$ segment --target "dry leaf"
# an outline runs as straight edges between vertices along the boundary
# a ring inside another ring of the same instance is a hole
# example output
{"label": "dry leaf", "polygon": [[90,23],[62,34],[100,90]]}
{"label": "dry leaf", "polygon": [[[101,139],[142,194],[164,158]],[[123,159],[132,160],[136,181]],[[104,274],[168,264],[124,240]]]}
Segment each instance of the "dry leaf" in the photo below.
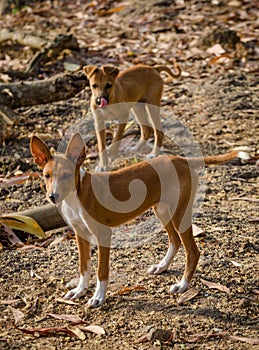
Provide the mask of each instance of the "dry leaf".
{"label": "dry leaf", "polygon": [[229,54],[225,53],[222,54],[217,56],[211,59],[208,63],[209,66],[214,64],[218,62],[219,60],[224,59],[229,59],[233,57]]}
{"label": "dry leaf", "polygon": [[252,338],[244,337],[234,336],[230,336],[230,339],[243,342],[247,343],[251,345],[258,345],[259,343],[259,338]]}
{"label": "dry leaf", "polygon": [[76,71],[80,70],[81,67],[80,64],[68,62],[66,60],[64,63],[64,67],[66,71],[72,72],[76,72]]}
{"label": "dry leaf", "polygon": [[210,54],[220,55],[224,53],[225,53],[225,51],[221,45],[220,44],[216,44],[211,47],[207,49],[207,52]]}
{"label": "dry leaf", "polygon": [[183,303],[192,299],[199,294],[199,293],[201,289],[197,287],[192,287],[194,288],[189,289],[180,296],[177,301],[178,304],[183,304]]}
{"label": "dry leaf", "polygon": [[25,315],[24,314],[24,313],[19,310],[12,307],[10,307],[12,311],[14,317],[14,321],[15,325],[19,325],[23,319]]}
{"label": "dry leaf", "polygon": [[40,177],[40,173],[32,172],[30,173],[22,173],[21,175],[15,176],[9,179],[5,179],[5,178],[0,180],[0,188],[4,188],[9,187],[15,185],[21,185],[25,183],[28,179],[33,178],[38,178]]}
{"label": "dry leaf", "polygon": [[70,326],[66,328],[73,333],[81,340],[85,340],[85,335],[80,328],[76,327],[75,327]]}
{"label": "dry leaf", "polygon": [[27,328],[29,329],[23,328],[21,328],[17,327],[14,323],[15,328],[27,334],[31,334],[35,336],[40,336],[51,335],[54,333],[65,333],[72,336],[78,337],[78,336],[74,330],[69,329],[69,327],[50,327],[40,328],[42,327],[36,328]]}
{"label": "dry leaf", "polygon": [[62,298],[56,298],[55,300],[60,303],[64,303],[70,305],[79,305],[79,303],[77,302],[71,301],[73,300],[69,300]]}
{"label": "dry leaf", "polygon": [[5,305],[9,305],[14,304],[20,301],[17,299],[11,299],[9,300],[0,300],[0,304]]}
{"label": "dry leaf", "polygon": [[124,9],[125,7],[126,9],[126,5],[121,5],[123,6],[119,6],[106,10],[101,10],[97,11],[97,14],[101,16],[107,16],[120,11]]}
{"label": "dry leaf", "polygon": [[48,315],[52,317],[60,320],[64,320],[74,323],[85,323],[85,321],[84,321],[78,316],[67,314],[55,314],[49,313]]}
{"label": "dry leaf", "polygon": [[41,238],[46,238],[45,232],[44,232],[36,221],[30,217],[25,216],[23,215],[14,214],[10,215],[2,216],[0,218],[0,223],[7,225],[10,229],[15,229],[26,232]]}
{"label": "dry leaf", "polygon": [[202,338],[219,337],[220,335],[220,337],[228,335],[226,331],[223,332],[207,333],[202,333],[190,335],[190,339],[189,337],[188,342],[192,343],[196,342]]}
{"label": "dry leaf", "polygon": [[212,282],[202,279],[201,278],[201,282],[207,286],[208,288],[213,289],[217,289],[223,292],[225,292],[229,294],[230,293],[230,289],[227,287],[217,283]]}
{"label": "dry leaf", "polygon": [[131,287],[126,287],[120,288],[122,289],[118,291],[117,294],[122,295],[127,295],[129,294],[133,291],[146,291],[146,288],[143,286],[133,286]]}
{"label": "dry leaf", "polygon": [[26,245],[24,244],[23,246],[18,248],[18,250],[22,250],[37,249],[42,249],[44,248],[34,245]]}
{"label": "dry leaf", "polygon": [[193,236],[196,237],[204,233],[204,230],[198,227],[197,225],[193,224],[192,226],[193,232]]}
{"label": "dry leaf", "polygon": [[242,197],[232,197],[227,199],[233,201],[238,200],[242,200],[251,202],[258,203],[259,201],[259,199],[258,198]]}
{"label": "dry leaf", "polygon": [[0,227],[2,226],[4,232],[5,232],[10,243],[15,244],[19,246],[24,246],[24,244],[17,236],[12,230],[12,229],[5,224],[0,222]]}
{"label": "dry leaf", "polygon": [[80,329],[86,331],[97,334],[98,335],[104,335],[105,333],[105,331],[103,327],[95,325],[90,325],[88,326],[79,326]]}
{"label": "dry leaf", "polygon": [[230,261],[233,265],[237,267],[241,267],[243,265],[233,260],[230,260]]}

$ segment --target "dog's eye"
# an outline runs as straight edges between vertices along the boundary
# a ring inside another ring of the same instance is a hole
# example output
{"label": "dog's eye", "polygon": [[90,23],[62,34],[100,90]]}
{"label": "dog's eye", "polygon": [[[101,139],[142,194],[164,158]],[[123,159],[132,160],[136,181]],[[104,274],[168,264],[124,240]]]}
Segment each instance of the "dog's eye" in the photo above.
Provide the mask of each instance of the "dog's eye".
{"label": "dog's eye", "polygon": [[110,89],[112,86],[112,84],[111,83],[107,83],[105,87],[106,89]]}
{"label": "dog's eye", "polygon": [[47,174],[44,175],[45,179],[50,179],[51,175],[47,173]]}
{"label": "dog's eye", "polygon": [[99,86],[97,84],[93,84],[92,87],[94,89],[95,89]]}

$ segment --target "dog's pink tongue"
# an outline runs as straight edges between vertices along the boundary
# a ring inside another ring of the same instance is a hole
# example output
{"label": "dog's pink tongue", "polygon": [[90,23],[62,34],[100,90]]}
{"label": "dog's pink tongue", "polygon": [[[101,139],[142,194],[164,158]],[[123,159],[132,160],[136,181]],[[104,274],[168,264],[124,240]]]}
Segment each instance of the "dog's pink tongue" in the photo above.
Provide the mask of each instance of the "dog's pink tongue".
{"label": "dog's pink tongue", "polygon": [[102,108],[108,105],[108,103],[106,99],[105,98],[101,98],[100,108]]}

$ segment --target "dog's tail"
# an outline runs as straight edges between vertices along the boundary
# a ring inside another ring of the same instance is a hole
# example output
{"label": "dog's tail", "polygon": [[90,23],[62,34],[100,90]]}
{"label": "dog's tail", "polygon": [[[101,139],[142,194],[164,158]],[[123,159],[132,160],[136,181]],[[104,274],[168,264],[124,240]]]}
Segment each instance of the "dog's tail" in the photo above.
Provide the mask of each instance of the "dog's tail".
{"label": "dog's tail", "polygon": [[181,72],[182,72],[181,68],[174,58],[173,57],[174,69],[175,69],[177,73],[172,72],[172,70],[166,66],[164,65],[157,65],[153,67],[156,70],[160,73],[160,72],[164,71],[173,78],[179,78],[181,76]]}
{"label": "dog's tail", "polygon": [[248,147],[240,147],[228,153],[220,155],[214,156],[210,156],[202,158],[203,157],[191,158],[185,158],[190,166],[194,168],[198,168],[203,166],[206,165],[213,165],[225,163],[234,159],[239,158],[243,160],[248,160],[250,157],[248,153],[249,149]]}

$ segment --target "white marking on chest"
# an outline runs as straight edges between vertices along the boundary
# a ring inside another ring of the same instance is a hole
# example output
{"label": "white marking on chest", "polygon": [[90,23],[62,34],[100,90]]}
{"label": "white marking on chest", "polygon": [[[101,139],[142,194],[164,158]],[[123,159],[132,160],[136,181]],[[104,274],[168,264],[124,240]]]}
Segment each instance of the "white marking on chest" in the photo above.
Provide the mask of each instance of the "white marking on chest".
{"label": "white marking on chest", "polygon": [[62,202],[60,208],[62,215],[67,223],[69,225],[78,229],[78,227],[83,228],[81,229],[86,228],[91,232],[86,218],[87,214],[83,206],[78,197],[76,192],[71,192]]}

